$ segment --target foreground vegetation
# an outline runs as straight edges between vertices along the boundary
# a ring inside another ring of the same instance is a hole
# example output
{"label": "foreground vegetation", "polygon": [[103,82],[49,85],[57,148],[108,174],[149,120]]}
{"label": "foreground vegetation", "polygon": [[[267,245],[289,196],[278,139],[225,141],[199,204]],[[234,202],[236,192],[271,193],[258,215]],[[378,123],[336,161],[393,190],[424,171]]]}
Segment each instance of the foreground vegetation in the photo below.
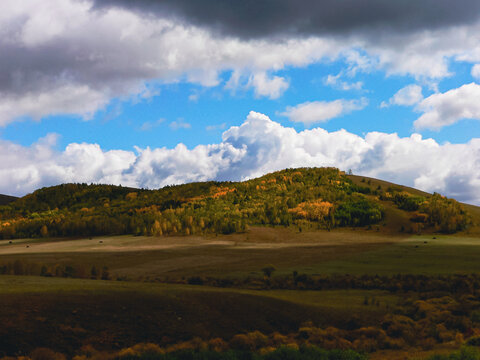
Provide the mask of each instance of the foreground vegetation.
{"label": "foreground vegetation", "polygon": [[438,278],[403,276],[384,280],[397,286],[388,290],[374,290],[376,278],[365,278],[362,287],[353,290],[363,279],[357,279],[358,284],[345,285],[345,276],[337,279],[344,290],[260,290],[110,281],[102,281],[15,276],[1,276],[0,319],[3,325],[0,331],[0,349],[7,355],[30,352],[39,347],[49,347],[68,356],[79,355],[87,348],[93,360],[100,353],[129,356],[145,348],[142,343],[159,344],[146,349],[156,349],[157,355],[151,359],[162,358],[162,354],[186,350],[197,352],[206,350],[218,352],[238,351],[265,355],[283,347],[298,349],[313,346],[328,350],[353,350],[359,353],[373,353],[380,350],[403,351],[410,349],[434,350],[438,346],[460,347],[465,344],[480,345],[480,284],[476,275]]}
{"label": "foreground vegetation", "polygon": [[[89,347],[82,349],[81,354],[74,357],[73,360],[295,360],[299,359],[306,360],[367,360],[367,357],[350,350],[335,350],[327,351],[312,346],[306,347],[283,347],[263,353],[258,353],[242,350],[236,350],[220,351],[217,344],[213,341],[209,345],[210,350],[207,348],[199,350],[190,350],[186,349],[167,352],[155,344],[141,344],[113,353],[99,352],[94,349]],[[39,348],[32,351],[31,355],[26,357],[22,356],[17,358],[7,357],[0,360],[41,360],[45,359],[54,360],[66,360],[64,355],[47,348]]]}
{"label": "foreground vegetation", "polygon": [[232,233],[245,231],[247,226],[256,225],[294,226],[299,229],[331,229],[337,227],[363,227],[378,224],[385,219],[385,208],[382,203],[390,203],[402,211],[408,213],[409,222],[395,231],[418,232],[426,228],[449,233],[465,230],[471,225],[472,219],[460,203],[437,194],[420,196],[413,194],[398,186],[383,187],[363,178],[361,183],[355,182],[342,172],[333,168],[304,168],[300,169],[289,169],[266,175],[260,178],[243,182],[208,182],[166,187],[159,190],[135,189],[104,185],[68,184],[42,189],[6,205],[0,207],[0,237],[5,239],[32,237],[87,236],[120,234],[155,235]]}

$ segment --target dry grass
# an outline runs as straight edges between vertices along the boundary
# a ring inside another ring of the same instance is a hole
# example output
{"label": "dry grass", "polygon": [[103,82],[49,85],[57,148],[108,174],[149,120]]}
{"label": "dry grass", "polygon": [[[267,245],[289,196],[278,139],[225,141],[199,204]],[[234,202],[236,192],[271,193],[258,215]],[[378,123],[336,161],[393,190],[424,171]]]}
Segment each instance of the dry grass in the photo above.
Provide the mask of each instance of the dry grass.
{"label": "dry grass", "polygon": [[350,256],[398,242],[406,238],[400,236],[392,237],[372,231],[322,231],[298,233],[290,229],[280,228],[255,228],[250,229],[247,233],[213,237],[186,236],[178,237],[142,237],[124,236],[58,241],[36,241],[16,240],[11,244],[4,241],[0,242],[0,264],[17,259],[49,265],[64,264],[87,267],[96,266],[108,266],[114,275],[133,277],[173,277],[199,275],[220,276],[243,276],[258,272],[267,264],[273,264],[280,270],[284,268],[303,267]]}
{"label": "dry grass", "polygon": [[113,275],[134,279],[141,278],[159,279],[198,276],[231,277],[262,276],[261,268],[272,263],[277,269],[276,274],[290,274],[295,270],[301,273],[314,274],[334,273],[369,274],[420,273],[435,274],[480,272],[480,238],[472,235],[403,235],[391,236],[373,231],[358,230],[352,231],[317,231],[299,233],[286,228],[252,228],[248,233],[213,237],[186,236],[180,237],[141,237],[125,236],[59,241],[14,241],[13,245],[5,242],[0,243],[0,264],[19,259],[29,262],[50,265],[60,264],[84,267],[88,271],[91,266],[108,267]]}

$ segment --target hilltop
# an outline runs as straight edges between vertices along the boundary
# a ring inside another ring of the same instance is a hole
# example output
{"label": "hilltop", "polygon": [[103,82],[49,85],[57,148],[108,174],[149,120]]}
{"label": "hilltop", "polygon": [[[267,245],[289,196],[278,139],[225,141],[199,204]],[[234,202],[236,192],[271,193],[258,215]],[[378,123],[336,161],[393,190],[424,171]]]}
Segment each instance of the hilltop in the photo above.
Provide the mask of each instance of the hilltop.
{"label": "hilltop", "polygon": [[245,232],[249,226],[262,225],[288,227],[300,231],[321,229],[330,231],[337,228],[358,228],[385,233],[402,233],[475,231],[479,216],[478,208],[461,204],[438,194],[429,194],[415,189],[365,177],[349,175],[334,168],[300,168],[282,170],[251,180],[240,182],[203,182],[174,186],[168,186],[158,190],[148,190],[109,185],[66,184],[39,189],[31,194],[0,207],[0,234],[1,238],[86,236],[132,234],[137,235],[156,235],[228,234]]}

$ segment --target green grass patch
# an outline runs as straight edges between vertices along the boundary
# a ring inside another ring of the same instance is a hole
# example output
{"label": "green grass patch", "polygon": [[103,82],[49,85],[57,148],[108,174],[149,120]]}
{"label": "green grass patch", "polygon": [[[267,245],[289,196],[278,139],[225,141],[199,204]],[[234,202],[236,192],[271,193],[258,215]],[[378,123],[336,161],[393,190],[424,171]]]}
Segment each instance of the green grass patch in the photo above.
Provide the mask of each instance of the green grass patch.
{"label": "green grass patch", "polygon": [[360,274],[375,274],[390,275],[399,273],[420,274],[443,274],[466,273],[480,273],[480,239],[471,237],[428,235],[418,236],[414,235],[408,239],[378,247],[372,250],[368,250],[329,261],[323,261],[302,267],[284,269],[290,271],[294,270],[311,274],[337,273]]}

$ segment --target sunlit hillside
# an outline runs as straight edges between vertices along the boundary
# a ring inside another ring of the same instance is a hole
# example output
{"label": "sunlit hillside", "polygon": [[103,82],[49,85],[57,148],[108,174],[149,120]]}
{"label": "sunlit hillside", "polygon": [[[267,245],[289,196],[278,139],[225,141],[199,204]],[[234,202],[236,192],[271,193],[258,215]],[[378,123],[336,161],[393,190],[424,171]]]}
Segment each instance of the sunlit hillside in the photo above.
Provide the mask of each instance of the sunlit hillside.
{"label": "sunlit hillside", "polygon": [[295,228],[299,230],[323,229],[328,230],[344,227],[359,227],[377,231],[417,233],[426,232],[436,232],[451,233],[468,230],[474,225],[474,218],[460,203],[437,194],[427,194],[413,189],[376,180],[348,175],[334,168],[301,168],[288,169],[243,182],[207,182],[165,187],[158,190],[137,189],[107,185],[67,184],[41,189],[0,208],[1,223],[0,236],[5,238],[87,236],[128,234],[141,235],[182,235],[217,233],[224,234],[243,232],[251,225],[266,225]]}

